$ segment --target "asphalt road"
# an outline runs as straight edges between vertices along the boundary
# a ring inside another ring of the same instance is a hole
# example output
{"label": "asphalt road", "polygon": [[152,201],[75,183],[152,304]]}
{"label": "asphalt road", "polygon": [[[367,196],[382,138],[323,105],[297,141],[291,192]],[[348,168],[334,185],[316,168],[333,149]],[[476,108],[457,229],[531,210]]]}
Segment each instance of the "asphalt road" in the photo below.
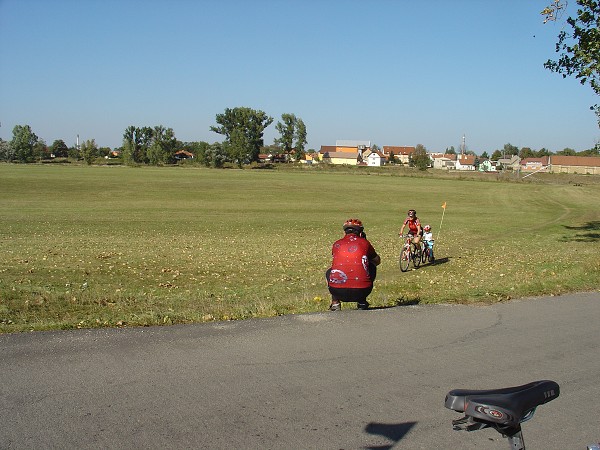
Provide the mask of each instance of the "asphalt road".
{"label": "asphalt road", "polygon": [[525,442],[530,448],[559,449],[586,449],[586,445],[600,441],[600,292],[519,300],[490,306],[420,305],[361,311],[346,307],[340,312],[327,312],[259,320],[150,328],[87,330],[0,335],[0,449],[95,448],[316,449],[506,449],[507,443],[496,431],[488,429],[470,433],[452,431],[451,420],[461,416],[443,407],[446,393],[453,388],[485,389],[513,386],[540,379],[553,379],[561,386],[561,397],[539,408],[533,419],[523,425]]}

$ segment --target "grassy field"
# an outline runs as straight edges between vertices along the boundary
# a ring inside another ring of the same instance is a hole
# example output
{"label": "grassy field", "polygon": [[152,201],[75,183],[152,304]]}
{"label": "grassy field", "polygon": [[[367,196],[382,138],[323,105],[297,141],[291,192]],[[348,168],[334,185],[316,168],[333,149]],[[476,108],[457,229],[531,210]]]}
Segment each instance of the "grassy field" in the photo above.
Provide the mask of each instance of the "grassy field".
{"label": "grassy field", "polygon": [[[323,274],[330,262],[331,243],[342,235],[341,225],[348,216],[362,218],[369,239],[383,258],[374,291],[369,299],[375,307],[415,302],[495,302],[517,297],[598,289],[600,277],[600,177],[582,176],[576,177],[536,175],[521,181],[499,181],[497,175],[439,176],[398,169],[274,170],[213,170],[198,168],[152,168],[16,165],[0,164],[0,332],[116,326],[133,326],[238,319],[325,310],[330,302]],[[415,208],[423,222],[433,225],[438,263],[404,273],[399,270],[397,257],[401,243],[397,234],[407,209]],[[440,231],[444,201],[448,205]]]}

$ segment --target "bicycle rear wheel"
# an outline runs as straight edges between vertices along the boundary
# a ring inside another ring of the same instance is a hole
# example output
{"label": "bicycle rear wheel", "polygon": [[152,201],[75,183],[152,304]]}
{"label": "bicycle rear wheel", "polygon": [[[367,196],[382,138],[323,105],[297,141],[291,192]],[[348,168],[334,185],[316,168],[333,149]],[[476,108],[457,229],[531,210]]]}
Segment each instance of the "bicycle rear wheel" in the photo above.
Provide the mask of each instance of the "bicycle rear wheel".
{"label": "bicycle rear wheel", "polygon": [[400,255],[399,265],[402,272],[406,272],[408,269],[410,262],[410,250],[405,248],[403,248]]}

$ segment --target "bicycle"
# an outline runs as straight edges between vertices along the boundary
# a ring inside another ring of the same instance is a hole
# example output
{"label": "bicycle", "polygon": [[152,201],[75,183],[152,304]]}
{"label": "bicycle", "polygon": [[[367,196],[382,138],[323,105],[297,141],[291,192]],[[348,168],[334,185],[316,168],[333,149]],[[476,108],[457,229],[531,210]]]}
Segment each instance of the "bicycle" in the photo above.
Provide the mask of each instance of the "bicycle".
{"label": "bicycle", "polygon": [[429,240],[431,241],[424,241],[422,255],[422,259],[421,261],[423,264],[427,262],[432,263],[435,261],[433,253],[434,240]]}
{"label": "bicycle", "polygon": [[559,396],[560,390],[559,386],[556,382],[548,380],[540,380],[520,386],[499,389],[485,390],[468,390],[460,389],[452,390],[446,395],[445,407],[464,414],[464,417],[452,421],[453,429],[457,431],[475,431],[490,427],[496,430],[508,439],[510,450],[525,450],[521,423],[531,419],[537,407],[553,400]]}
{"label": "bicycle", "polygon": [[414,244],[412,240],[414,236],[411,233],[401,237],[406,239],[402,249],[399,262],[401,271],[406,272],[412,260],[415,269],[419,267],[421,262],[422,256],[422,252],[420,244]]}

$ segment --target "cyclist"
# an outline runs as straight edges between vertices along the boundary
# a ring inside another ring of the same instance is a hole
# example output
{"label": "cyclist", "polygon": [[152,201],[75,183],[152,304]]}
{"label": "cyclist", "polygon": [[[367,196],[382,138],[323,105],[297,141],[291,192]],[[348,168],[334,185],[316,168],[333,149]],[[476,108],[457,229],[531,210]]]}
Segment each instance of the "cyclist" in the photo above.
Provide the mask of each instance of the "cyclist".
{"label": "cyclist", "polygon": [[431,257],[430,258],[432,263],[434,261],[433,246],[434,242],[432,230],[431,226],[428,224],[423,227],[423,238],[425,245],[429,248]]}
{"label": "cyclist", "polygon": [[399,233],[400,236],[403,236],[403,233],[406,226],[409,228],[408,233],[413,235],[413,242],[417,248],[420,241],[421,237],[423,233],[420,222],[414,209],[410,209],[407,214],[407,217],[404,221]]}
{"label": "cyclist", "polygon": [[372,291],[374,281],[376,277],[376,267],[381,261],[380,257],[365,236],[362,222],[358,219],[349,219],[343,224],[344,236],[333,244],[332,251],[333,260],[332,265],[326,272],[328,287],[333,299],[329,308],[333,312],[341,309],[341,301],[352,302],[357,302],[357,309],[368,309],[369,305],[367,298]]}

